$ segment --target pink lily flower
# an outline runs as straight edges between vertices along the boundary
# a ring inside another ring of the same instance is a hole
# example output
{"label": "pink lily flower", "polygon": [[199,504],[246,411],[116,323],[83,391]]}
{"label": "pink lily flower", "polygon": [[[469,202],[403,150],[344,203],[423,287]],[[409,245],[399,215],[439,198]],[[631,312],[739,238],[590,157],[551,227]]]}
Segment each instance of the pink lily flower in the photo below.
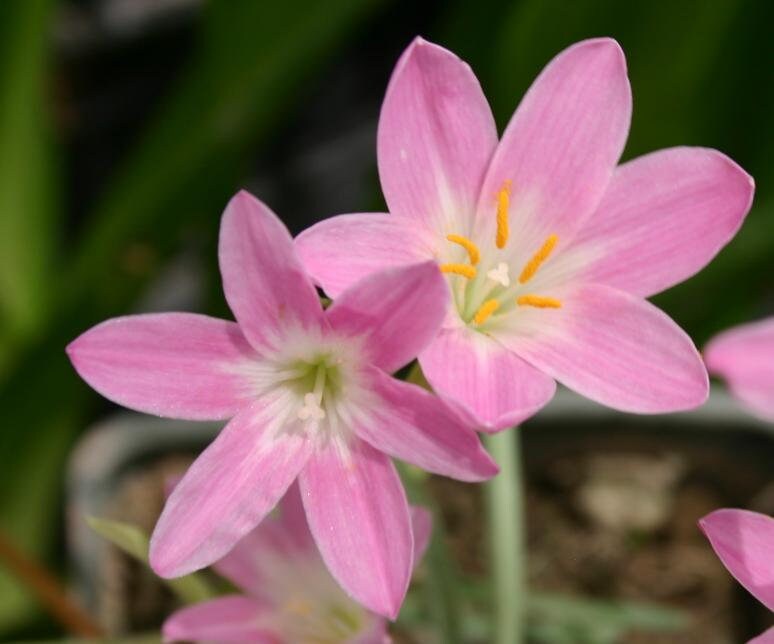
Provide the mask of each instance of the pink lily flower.
{"label": "pink lily flower", "polygon": [[[755,512],[738,509],[719,509],[700,519],[699,524],[722,563],[739,583],[770,610],[774,612],[774,518]],[[774,644],[774,626],[752,640],[747,644]]]}
{"label": "pink lily flower", "polygon": [[145,413],[192,420],[232,419],[198,458],[169,497],[151,538],[150,563],[161,577],[178,577],[216,562],[265,517],[297,477],[311,531],[332,574],[345,589],[370,610],[395,618],[406,591],[412,566],[412,540],[408,507],[402,484],[388,456],[398,457],[429,471],[471,482],[492,477],[498,470],[472,430],[436,396],[387,375],[410,362],[437,331],[447,308],[447,285],[433,262],[397,268],[367,278],[343,292],[325,312],[313,285],[296,256],[288,230],[264,204],[243,191],[228,203],[220,229],[219,259],[226,297],[237,323],[186,313],[139,315],[110,320],[90,329],[68,346],[68,354],[79,375],[98,392],[117,403]]}
{"label": "pink lily flower", "polygon": [[[278,517],[270,517],[238,543],[226,556],[212,567],[242,592],[187,607],[176,612],[165,621],[162,630],[165,643],[179,641],[272,644],[295,644],[300,642],[364,644],[386,644],[390,642],[385,618],[365,609],[345,594],[326,569],[307,526],[298,486],[293,485],[280,503]],[[422,508],[410,507],[414,538],[414,565],[419,562],[429,541],[431,526],[431,514]]]}
{"label": "pink lily flower", "polygon": [[704,352],[705,361],[710,372],[724,378],[732,394],[754,414],[765,420],[774,421],[774,317],[738,326],[725,331],[718,335],[709,342]]}
{"label": "pink lily flower", "polygon": [[301,234],[295,243],[302,260],[317,282],[333,297],[366,274],[430,258],[448,275],[452,307],[441,331],[418,357],[426,377],[439,395],[460,403],[484,430],[494,431],[515,425],[552,399],[557,381],[602,404],[628,412],[655,413],[688,409],[704,403],[708,393],[708,376],[692,340],[667,316],[644,299],[695,274],[734,236],[751,204],[754,181],[730,159],[711,149],[680,147],[655,152],[616,167],[630,128],[631,96],[624,55],[616,41],[604,38],[579,42],[557,55],[540,74],[518,107],[500,141],[489,106],[471,69],[450,51],[418,38],[410,45],[397,64],[386,93],[379,122],[377,146],[380,179],[390,214],[347,214],[323,221]]}

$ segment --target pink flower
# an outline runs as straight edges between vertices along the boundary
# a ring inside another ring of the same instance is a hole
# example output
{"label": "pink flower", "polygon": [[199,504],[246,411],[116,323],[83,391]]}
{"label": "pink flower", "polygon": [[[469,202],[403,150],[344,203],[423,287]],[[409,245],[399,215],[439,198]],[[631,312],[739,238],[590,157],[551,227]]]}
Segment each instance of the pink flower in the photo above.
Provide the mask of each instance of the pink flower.
{"label": "pink flower", "polygon": [[[320,557],[308,528],[297,486],[293,485],[280,503],[280,517],[270,517],[235,546],[227,556],[216,563],[213,568],[244,593],[219,598],[179,610],[167,619],[162,630],[165,641],[246,642],[273,644],[307,642],[365,644],[382,644],[391,641],[386,631],[386,621],[350,599],[333,580]],[[414,541],[414,563],[419,562],[429,541],[431,522],[429,513],[422,508],[411,507]]]}
{"label": "pink flower", "polygon": [[735,327],[724,332],[712,339],[705,349],[704,354],[708,370],[726,380],[733,395],[755,414],[763,419],[774,421],[774,317]]}
{"label": "pink flower", "polygon": [[681,147],[656,152],[616,167],[630,127],[631,99],[624,54],[612,39],[594,39],[575,44],[551,61],[525,96],[499,142],[493,117],[472,70],[451,52],[418,38],[400,58],[389,85],[380,116],[377,152],[382,188],[391,214],[352,214],[331,218],[302,233],[296,243],[303,263],[321,286],[333,297],[368,273],[425,259],[434,260],[447,273],[453,305],[441,331],[419,357],[425,375],[439,394],[462,405],[489,432],[514,425],[543,406],[555,393],[555,380],[600,403],[625,411],[652,413],[686,409],[703,404],[708,392],[707,373],[691,340],[668,316],[644,300],[696,273],[733,237],[749,208],[754,188],[752,179],[732,161],[715,150]]}
{"label": "pink flower", "polygon": [[163,577],[180,576],[218,561],[273,508],[294,480],[298,479],[310,529],[332,574],[345,589],[371,610],[394,618],[409,583],[412,561],[412,538],[405,492],[388,455],[402,458],[424,469],[471,482],[491,477],[498,470],[471,430],[437,398],[420,388],[391,378],[388,374],[407,364],[437,331],[447,307],[446,283],[434,264],[427,263],[394,269],[369,277],[342,293],[326,312],[294,253],[290,233],[266,206],[244,191],[230,201],[221,223],[219,255],[225,295],[238,323],[184,313],[133,316],[106,321],[83,334],[67,348],[77,372],[97,391],[117,403],[144,412],[183,419],[232,419],[199,457],[170,496],[151,539],[150,562],[155,571]]}
{"label": "pink flower", "polygon": [[[733,509],[719,509],[700,519],[699,525],[709,540],[712,547],[724,565],[739,583],[770,610],[774,611],[774,519],[765,515],[745,510]],[[766,632],[750,641],[749,644],[774,644],[774,628],[770,628]]]}

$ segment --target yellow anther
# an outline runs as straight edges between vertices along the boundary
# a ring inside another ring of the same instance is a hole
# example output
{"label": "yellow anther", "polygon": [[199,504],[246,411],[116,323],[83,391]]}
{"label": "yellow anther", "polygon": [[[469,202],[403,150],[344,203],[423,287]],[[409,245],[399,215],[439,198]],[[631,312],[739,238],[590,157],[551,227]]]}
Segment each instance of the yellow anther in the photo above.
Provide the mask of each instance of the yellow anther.
{"label": "yellow anther", "polygon": [[540,267],[546,260],[552,252],[558,241],[558,236],[552,233],[546,240],[541,247],[527,263],[524,267],[519,277],[519,282],[523,284],[529,281],[537,272]]}
{"label": "yellow anther", "polygon": [[489,299],[483,303],[476,313],[473,319],[474,324],[481,325],[499,308],[500,304],[496,299]]}
{"label": "yellow anther", "polygon": [[562,302],[555,298],[531,294],[527,294],[517,297],[517,304],[520,306],[530,306],[538,308],[561,308]]}
{"label": "yellow anther", "polygon": [[440,264],[440,270],[445,273],[452,273],[460,275],[470,279],[476,276],[476,268],[470,265],[454,263]]}
{"label": "yellow anther", "polygon": [[454,234],[447,235],[447,240],[463,247],[468,253],[471,265],[475,265],[479,263],[480,257],[480,253],[478,247],[469,239],[463,236]]}
{"label": "yellow anther", "polygon": [[497,221],[496,244],[497,248],[503,249],[508,241],[509,233],[509,227],[508,214],[510,202],[511,180],[506,180],[503,185],[497,196]]}

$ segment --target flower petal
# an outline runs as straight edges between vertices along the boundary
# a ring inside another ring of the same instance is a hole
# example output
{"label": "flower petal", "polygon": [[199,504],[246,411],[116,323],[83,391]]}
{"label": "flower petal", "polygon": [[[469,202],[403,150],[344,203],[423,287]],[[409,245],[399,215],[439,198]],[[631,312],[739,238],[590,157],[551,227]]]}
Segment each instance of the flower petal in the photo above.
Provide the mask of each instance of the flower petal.
{"label": "flower petal", "polygon": [[412,539],[408,506],[402,484],[389,458],[354,437],[347,448],[332,443],[314,455],[299,476],[300,489],[310,528],[328,568],[339,583],[353,598],[372,611],[393,619],[397,616],[408,586],[412,567]]}
{"label": "flower petal", "polygon": [[563,304],[559,309],[520,308],[493,333],[496,338],[534,366],[586,397],[619,410],[640,413],[661,413],[689,409],[704,404],[708,394],[708,377],[700,357],[690,338],[664,313],[649,303],[629,294],[602,285],[582,285],[556,294]]}
{"label": "flower petal", "polygon": [[253,398],[253,388],[243,368],[259,358],[242,334],[237,324],[201,315],[182,313],[165,313],[122,317],[106,321],[85,332],[67,347],[67,352],[77,372],[96,391],[116,403],[136,410],[161,416],[193,420],[218,420],[232,417]]}
{"label": "flower petal", "polygon": [[274,582],[272,572],[278,570],[278,560],[295,561],[307,555],[319,561],[316,545],[310,533],[297,484],[293,483],[280,502],[278,516],[270,515],[236,544],[224,557],[216,562],[213,567],[219,574],[230,581],[238,588],[247,592],[252,596],[271,600],[269,585]]}
{"label": "flower petal", "polygon": [[242,644],[249,641],[258,644],[276,644],[277,636],[259,625],[260,618],[266,611],[265,607],[254,599],[238,595],[231,595],[188,606],[177,611],[167,618],[162,627],[163,642],[214,642]]}
{"label": "flower petal", "polygon": [[302,433],[284,425],[286,400],[280,398],[267,402],[256,402],[237,415],[193,464],[169,497],[151,538],[150,563],[155,572],[164,578],[177,577],[207,566],[221,558],[243,537],[254,528],[278,502],[309,458],[311,443]]}
{"label": "flower petal", "polygon": [[436,264],[430,261],[405,267],[389,269],[366,277],[341,294],[327,311],[328,321],[334,330],[360,339],[371,363],[390,373],[408,364],[432,339],[439,329],[445,317],[449,301],[449,291],[447,283]]}
{"label": "flower petal", "polygon": [[747,644],[774,644],[774,627],[772,627],[760,635],[749,641]]}
{"label": "flower petal", "polygon": [[438,397],[415,385],[396,380],[376,369],[369,369],[363,375],[365,386],[376,396],[365,404],[350,409],[352,427],[359,436],[377,449],[428,471],[464,481],[480,481],[493,477],[498,471],[497,466],[482,446],[475,432]]}
{"label": "flower petal", "polygon": [[280,220],[267,206],[245,191],[241,191],[229,202],[222,218],[219,243],[219,260],[225,296],[245,336],[258,350],[276,345],[289,326],[298,326],[307,329],[322,325],[323,313],[315,288],[296,255],[290,234]]}
{"label": "flower petal", "polygon": [[554,380],[529,364],[511,351],[488,336],[468,328],[456,327],[445,327],[419,357],[423,372],[435,391],[444,398],[461,404],[476,420],[479,427],[485,431],[492,432],[515,426],[531,416],[551,400],[557,388]]}
{"label": "flower petal", "polygon": [[410,512],[412,529],[414,541],[414,554],[413,559],[415,568],[423,557],[431,539],[432,527],[432,513],[427,509],[420,506],[410,506]]}
{"label": "flower petal", "polygon": [[416,263],[433,257],[427,232],[418,227],[416,222],[405,217],[383,214],[347,214],[326,219],[303,231],[295,240],[296,250],[306,269],[331,298],[337,298],[340,293],[364,277],[384,269]]}
{"label": "flower petal", "polygon": [[[410,216],[425,223],[429,229],[444,228],[462,213],[473,213],[485,170],[497,143],[496,125],[479,83],[469,66],[451,52],[439,46],[417,38],[407,49],[398,62],[391,78],[381,110],[377,139],[378,166],[383,191],[391,214]],[[444,230],[448,233],[468,234],[460,230]]]}
{"label": "flower petal", "polygon": [[704,352],[705,360],[709,371],[725,379],[732,393],[736,397],[755,414],[765,419],[774,420],[774,316],[760,321],[735,327],[720,334],[710,341]]}
{"label": "flower petal", "polygon": [[700,519],[699,524],[722,563],[737,580],[744,587],[770,610],[774,610],[774,560],[771,555],[774,551],[774,518],[759,513],[737,509],[719,509]]}
{"label": "flower petal", "polygon": [[682,147],[654,152],[618,167],[599,206],[572,243],[567,255],[582,254],[584,259],[581,275],[584,282],[602,283],[644,297],[657,293],[692,276],[707,264],[737,232],[750,208],[754,191],[754,181],[740,167],[723,154],[711,149]]}
{"label": "flower petal", "polygon": [[579,42],[560,53],[547,65],[526,94],[511,120],[495,153],[485,179],[478,206],[479,223],[490,228],[494,225],[498,194],[507,180],[511,182],[511,219],[518,224],[518,235],[509,246],[517,257],[529,258],[552,233],[558,236],[560,246],[567,243],[600,201],[625,144],[631,117],[631,93],[626,71],[625,57],[618,44],[613,39],[602,38]]}

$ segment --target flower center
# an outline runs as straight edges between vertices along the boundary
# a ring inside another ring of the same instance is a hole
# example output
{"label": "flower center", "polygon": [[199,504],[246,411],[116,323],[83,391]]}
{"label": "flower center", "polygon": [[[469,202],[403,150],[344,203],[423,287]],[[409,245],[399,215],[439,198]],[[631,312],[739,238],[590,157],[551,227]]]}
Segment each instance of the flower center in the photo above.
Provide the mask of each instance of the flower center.
{"label": "flower center", "polygon": [[336,419],[336,405],[343,387],[344,362],[332,353],[325,352],[314,354],[309,359],[295,359],[276,372],[277,379],[290,397],[293,418],[300,422],[307,431],[316,432],[322,428],[328,428]]}
{"label": "flower center", "polygon": [[[556,298],[527,292],[522,287],[531,281],[552,254],[559,240],[557,234],[550,234],[540,247],[523,266],[515,283],[511,280],[509,264],[500,260],[495,267],[488,270],[481,276],[477,267],[481,260],[481,250],[472,240],[456,233],[446,235],[448,241],[461,247],[466,251],[469,262],[440,264],[441,271],[450,274],[456,282],[453,286],[460,315],[467,323],[480,327],[495,314],[508,313],[515,307],[527,306],[542,309],[552,309],[561,308],[562,302]],[[498,250],[503,250],[507,245],[510,235],[511,181],[504,182],[496,200],[496,222],[495,245]]]}
{"label": "flower center", "polygon": [[266,613],[258,619],[258,625],[280,633],[283,641],[298,644],[334,644],[351,640],[367,627],[368,616],[364,609],[346,596],[339,586],[334,582],[323,563],[315,553],[293,552],[262,562],[261,570],[265,581],[265,591],[277,610]]}
{"label": "flower center", "polygon": [[312,391],[305,393],[303,398],[304,402],[302,406],[297,413],[298,418],[303,421],[310,421],[315,424],[326,417],[325,409],[321,406],[327,373],[327,364],[323,362],[316,367],[314,385]]}
{"label": "flower center", "polygon": [[296,595],[287,599],[280,607],[283,635],[290,641],[302,644],[333,644],[349,640],[358,634],[364,626],[363,613],[359,606],[343,598],[339,601],[329,599],[323,596],[314,598]]}

